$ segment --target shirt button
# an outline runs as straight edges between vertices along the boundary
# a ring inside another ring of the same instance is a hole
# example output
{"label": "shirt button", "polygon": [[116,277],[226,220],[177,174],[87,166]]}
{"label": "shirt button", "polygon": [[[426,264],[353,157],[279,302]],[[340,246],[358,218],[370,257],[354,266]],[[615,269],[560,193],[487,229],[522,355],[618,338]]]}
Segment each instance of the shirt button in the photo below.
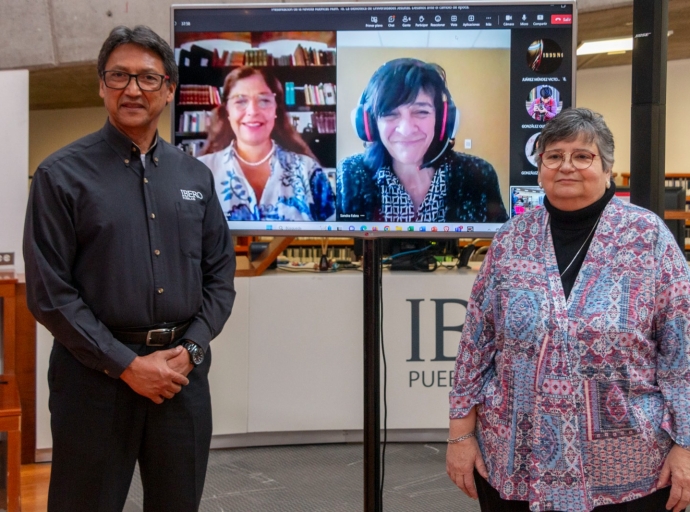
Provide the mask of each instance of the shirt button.
{"label": "shirt button", "polygon": [[155,157],[153,159],[155,163],[158,163],[158,159],[159,158]]}
{"label": "shirt button", "polygon": [[155,214],[153,213],[150,214],[151,219],[155,219]]}
{"label": "shirt button", "polygon": [[129,164],[130,162],[130,160],[129,159],[125,159],[124,162],[125,164]]}
{"label": "shirt button", "polygon": [[160,250],[157,250],[157,248],[154,252],[155,255],[158,256],[160,255]]}
{"label": "shirt button", "polygon": [[162,288],[158,288],[157,291],[158,294],[162,294],[164,291],[164,289]]}
{"label": "shirt button", "polygon": [[148,179],[146,178],[144,178],[144,183],[147,184],[148,183]]}

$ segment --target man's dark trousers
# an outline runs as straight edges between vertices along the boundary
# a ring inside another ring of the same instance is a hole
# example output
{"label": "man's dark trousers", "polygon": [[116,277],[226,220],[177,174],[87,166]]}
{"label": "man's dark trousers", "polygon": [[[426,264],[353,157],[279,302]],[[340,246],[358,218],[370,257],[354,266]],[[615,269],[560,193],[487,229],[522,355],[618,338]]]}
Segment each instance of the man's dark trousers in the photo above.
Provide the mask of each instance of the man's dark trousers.
{"label": "man's dark trousers", "polygon": [[[175,396],[159,405],[136,393],[123,381],[86,367],[76,360],[63,345],[55,341],[51,354],[48,376],[50,392],[49,401],[53,442],[53,466],[48,503],[48,512],[120,512],[124,507],[137,459],[144,489],[144,512],[190,512],[198,509],[203,489],[212,430],[212,423],[208,373],[211,362],[210,349],[206,352],[204,362],[188,374],[189,383]],[[143,345],[128,345],[139,357],[149,354],[157,349]]]}

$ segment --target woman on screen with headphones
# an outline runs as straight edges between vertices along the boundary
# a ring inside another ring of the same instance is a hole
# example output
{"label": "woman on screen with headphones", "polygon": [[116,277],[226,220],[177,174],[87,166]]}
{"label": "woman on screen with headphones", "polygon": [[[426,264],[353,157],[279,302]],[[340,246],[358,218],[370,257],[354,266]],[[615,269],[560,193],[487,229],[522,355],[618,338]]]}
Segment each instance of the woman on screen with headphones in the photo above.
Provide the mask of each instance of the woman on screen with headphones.
{"label": "woman on screen with headphones", "polygon": [[505,222],[508,217],[501,198],[497,175],[492,165],[482,159],[453,151],[452,147],[459,120],[459,115],[448,92],[444,71],[440,66],[409,58],[399,58],[384,64],[372,76],[360,99],[360,104],[352,113],[353,125],[359,137],[368,143],[365,152],[343,159],[337,166],[337,215],[340,220],[351,219],[388,222]]}

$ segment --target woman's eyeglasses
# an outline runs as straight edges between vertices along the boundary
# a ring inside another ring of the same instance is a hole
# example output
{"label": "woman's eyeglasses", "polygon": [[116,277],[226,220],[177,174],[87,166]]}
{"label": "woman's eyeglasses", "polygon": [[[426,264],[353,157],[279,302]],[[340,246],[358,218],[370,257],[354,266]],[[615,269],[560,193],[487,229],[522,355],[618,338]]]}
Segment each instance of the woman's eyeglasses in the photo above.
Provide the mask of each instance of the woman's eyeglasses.
{"label": "woman's eyeglasses", "polygon": [[571,155],[569,160],[572,166],[579,170],[585,170],[591,166],[595,157],[600,156],[585,150],[578,150],[571,153],[563,152],[559,150],[550,150],[539,154],[542,164],[546,167],[552,169],[556,169],[560,168],[566,160],[566,156]]}
{"label": "woman's eyeglasses", "polygon": [[233,108],[240,111],[244,111],[248,108],[250,103],[253,102],[259,110],[268,110],[276,107],[275,94],[260,94],[255,96],[239,95],[231,96],[228,101]]}

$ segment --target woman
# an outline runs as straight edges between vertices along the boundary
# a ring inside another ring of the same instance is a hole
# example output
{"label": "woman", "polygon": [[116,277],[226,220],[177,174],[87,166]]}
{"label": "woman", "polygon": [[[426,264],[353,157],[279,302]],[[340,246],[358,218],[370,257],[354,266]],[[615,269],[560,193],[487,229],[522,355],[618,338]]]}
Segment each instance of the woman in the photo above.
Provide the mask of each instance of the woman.
{"label": "woman", "polygon": [[482,511],[641,511],[684,510],[690,499],[690,271],[681,251],[662,220],[650,212],[614,197],[612,175],[614,140],[602,117],[586,109],[569,109],[546,124],[539,142],[539,182],[545,193],[544,208],[530,210],[506,223],[495,237],[473,287],[455,369],[454,387],[450,394],[450,433],[446,467],[451,478],[467,495],[479,498]]}
{"label": "woman", "polygon": [[335,197],[327,177],[306,144],[292,126],[285,108],[283,88],[279,82],[263,70],[242,66],[232,71],[225,79],[221,105],[215,115],[217,123],[209,135],[207,154],[199,158],[213,171],[218,195],[228,220],[312,221],[330,219],[335,211]]}
{"label": "woman", "polygon": [[365,152],[345,159],[337,165],[337,211],[339,220],[357,219],[386,222],[504,222],[508,217],[502,201],[496,172],[489,163],[479,158],[452,151],[452,142],[457,126],[457,114],[446,85],[444,70],[439,66],[406,57],[387,62],[374,73],[361,98],[360,105],[353,114],[355,129],[360,137],[370,142]]}

